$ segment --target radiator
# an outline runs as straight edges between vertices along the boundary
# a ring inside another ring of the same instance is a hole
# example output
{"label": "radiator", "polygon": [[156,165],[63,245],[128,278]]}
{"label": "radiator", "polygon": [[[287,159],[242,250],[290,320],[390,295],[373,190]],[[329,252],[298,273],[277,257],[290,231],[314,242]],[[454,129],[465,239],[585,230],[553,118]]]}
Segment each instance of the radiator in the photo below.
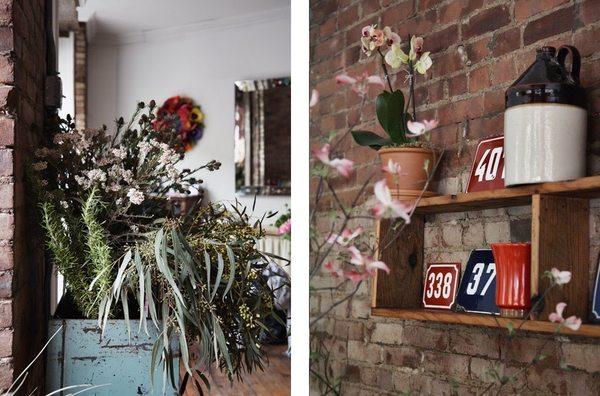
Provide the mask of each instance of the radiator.
{"label": "radiator", "polygon": [[[263,252],[273,254],[284,258],[290,261],[291,255],[291,241],[277,234],[277,228],[269,228],[265,230],[265,237],[258,241],[258,249]],[[289,277],[290,273],[290,265],[288,261],[273,259],[274,261],[284,269]]]}

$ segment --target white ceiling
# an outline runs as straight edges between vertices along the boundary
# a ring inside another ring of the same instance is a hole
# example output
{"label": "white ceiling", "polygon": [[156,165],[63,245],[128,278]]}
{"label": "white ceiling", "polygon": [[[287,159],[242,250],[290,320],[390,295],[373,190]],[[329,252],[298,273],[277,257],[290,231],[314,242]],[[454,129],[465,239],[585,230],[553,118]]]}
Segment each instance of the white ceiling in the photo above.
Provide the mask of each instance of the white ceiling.
{"label": "white ceiling", "polygon": [[147,32],[157,30],[184,27],[182,26],[214,22],[224,18],[228,19],[267,12],[273,10],[285,8],[290,6],[290,0],[138,0],[78,0],[81,5],[78,9],[80,20],[93,22],[95,34],[105,36],[122,36]]}

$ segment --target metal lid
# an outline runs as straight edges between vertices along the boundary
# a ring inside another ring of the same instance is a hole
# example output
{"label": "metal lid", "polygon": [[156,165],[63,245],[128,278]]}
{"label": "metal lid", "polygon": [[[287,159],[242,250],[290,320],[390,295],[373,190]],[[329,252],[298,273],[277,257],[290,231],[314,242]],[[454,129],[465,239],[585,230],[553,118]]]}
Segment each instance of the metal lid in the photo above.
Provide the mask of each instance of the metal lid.
{"label": "metal lid", "polygon": [[[562,46],[557,50],[549,45],[537,50],[536,61],[506,90],[506,108],[531,103],[561,103],[586,108],[585,93],[579,82],[580,62],[580,56],[578,50],[571,46]],[[568,72],[565,62],[569,54],[571,58],[571,70]]]}

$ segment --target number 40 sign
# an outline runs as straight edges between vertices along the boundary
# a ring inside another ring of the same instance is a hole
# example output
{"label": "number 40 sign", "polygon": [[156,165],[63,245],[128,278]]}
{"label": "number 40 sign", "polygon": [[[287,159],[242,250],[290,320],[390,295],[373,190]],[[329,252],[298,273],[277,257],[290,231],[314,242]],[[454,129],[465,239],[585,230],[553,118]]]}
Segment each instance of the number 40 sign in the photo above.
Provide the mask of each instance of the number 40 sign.
{"label": "number 40 sign", "polygon": [[469,181],[466,192],[473,192],[478,191],[499,189],[504,188],[505,171],[504,166],[504,136],[482,140],[479,144],[475,156]]}

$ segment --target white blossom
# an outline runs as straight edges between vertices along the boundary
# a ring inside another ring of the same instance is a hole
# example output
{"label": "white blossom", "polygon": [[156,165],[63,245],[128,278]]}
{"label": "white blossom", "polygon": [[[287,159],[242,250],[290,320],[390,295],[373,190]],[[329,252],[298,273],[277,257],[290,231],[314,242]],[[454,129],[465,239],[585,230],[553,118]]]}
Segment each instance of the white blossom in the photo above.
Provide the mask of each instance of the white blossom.
{"label": "white blossom", "polygon": [[99,169],[93,169],[88,171],[87,171],[85,175],[90,181],[92,183],[96,181],[105,182],[106,180],[106,174],[103,170]]}
{"label": "white blossom", "polygon": [[132,204],[137,205],[141,204],[144,200],[144,194],[140,191],[135,188],[130,188],[127,194],[127,196]]}
{"label": "white blossom", "polygon": [[111,154],[116,157],[120,159],[125,159],[127,155],[127,151],[123,148],[114,148],[112,149],[111,150]]}

